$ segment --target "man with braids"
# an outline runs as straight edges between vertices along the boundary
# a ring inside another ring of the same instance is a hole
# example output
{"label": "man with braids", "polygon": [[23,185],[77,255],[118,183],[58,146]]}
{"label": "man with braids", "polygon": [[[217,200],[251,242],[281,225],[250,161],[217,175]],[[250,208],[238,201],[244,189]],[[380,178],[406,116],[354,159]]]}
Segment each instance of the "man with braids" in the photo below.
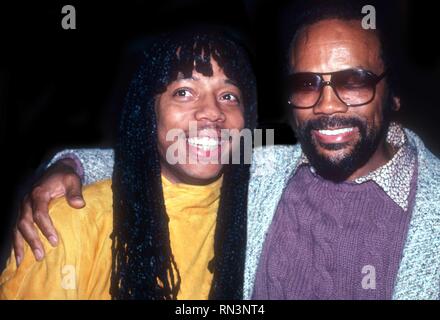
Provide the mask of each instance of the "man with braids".
{"label": "man with braids", "polygon": [[[227,152],[235,150],[243,151],[243,144],[220,138],[220,130],[254,128],[256,121],[256,96],[254,75],[244,48],[231,38],[217,31],[200,32],[192,30],[159,37],[147,52],[131,83],[121,115],[117,135],[112,179],[93,184],[84,190],[84,199],[88,205],[78,211],[70,207],[65,198],[59,198],[50,205],[51,220],[58,231],[57,247],[52,247],[47,240],[42,244],[47,257],[41,261],[34,261],[30,246],[26,246],[18,267],[11,257],[0,278],[0,297],[4,299],[215,299],[242,299],[246,235],[246,215],[249,166],[242,161],[238,164],[205,163],[188,161],[191,155],[202,159],[214,156],[219,158]],[[167,141],[167,133],[172,129],[181,129],[185,136],[186,161],[172,165],[166,159],[167,151],[173,142]],[[187,137],[191,121],[197,124],[197,137],[191,141]],[[207,140],[217,142],[208,148],[202,143]]]}

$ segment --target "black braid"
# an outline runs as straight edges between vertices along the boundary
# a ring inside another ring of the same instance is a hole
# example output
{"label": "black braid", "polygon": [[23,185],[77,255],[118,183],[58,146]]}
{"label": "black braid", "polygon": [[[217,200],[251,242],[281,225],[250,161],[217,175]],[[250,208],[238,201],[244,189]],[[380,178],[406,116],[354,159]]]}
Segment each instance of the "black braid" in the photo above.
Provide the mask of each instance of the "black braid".
{"label": "black braid", "polygon": [[[246,127],[253,129],[256,123],[256,83],[246,52],[237,42],[217,32],[201,32],[187,31],[171,35],[161,36],[144,55],[144,59],[132,81],[124,104],[118,129],[113,178],[113,201],[114,215],[112,280],[111,293],[113,299],[151,299],[155,300],[176,299],[180,283],[180,276],[171,251],[168,223],[162,188],[159,155],[157,147],[157,129],[154,96],[165,91],[168,84],[177,78],[178,71],[189,77],[194,69],[206,76],[212,75],[212,67],[209,59],[211,55],[223,70],[225,75],[238,83],[243,94]],[[241,299],[243,292],[244,259],[246,240],[246,215],[249,166],[242,164],[225,166],[215,237],[215,252],[213,285],[210,294],[211,299]]]}

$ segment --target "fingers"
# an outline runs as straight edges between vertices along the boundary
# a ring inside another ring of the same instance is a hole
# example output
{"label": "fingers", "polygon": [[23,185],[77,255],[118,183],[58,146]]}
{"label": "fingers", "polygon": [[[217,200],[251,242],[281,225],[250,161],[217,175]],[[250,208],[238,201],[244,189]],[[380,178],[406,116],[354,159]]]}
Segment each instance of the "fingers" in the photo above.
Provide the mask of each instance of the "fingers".
{"label": "fingers", "polygon": [[66,179],[66,197],[69,204],[71,206],[78,209],[84,207],[85,203],[84,199],[82,195],[82,184],[79,177],[75,174],[67,176]]}
{"label": "fingers", "polygon": [[[48,205],[51,199],[49,194],[46,192],[33,192],[32,203],[33,219],[43,234],[49,241],[52,246],[57,246],[58,240],[57,233],[53,225],[53,223],[48,213],[49,211]],[[37,188],[33,190],[38,190]]]}
{"label": "fingers", "polygon": [[16,227],[15,229],[14,227],[13,236],[13,244],[14,252],[16,260],[16,265],[18,269],[19,266],[24,256],[24,240],[21,234]]}
{"label": "fingers", "polygon": [[44,256],[44,249],[42,243],[39,238],[37,231],[34,225],[34,222],[32,214],[32,210],[28,196],[22,204],[21,213],[19,220],[17,224],[17,228],[26,242],[28,243],[31,248],[36,259],[38,261],[42,260]]}
{"label": "fingers", "polygon": [[43,245],[39,237],[36,226],[40,229],[44,236],[48,239],[52,246],[56,246],[59,241],[57,233],[49,214],[49,204],[51,200],[59,197],[65,195],[69,205],[75,208],[81,208],[85,206],[85,202],[82,195],[82,186],[80,178],[76,173],[74,173],[71,167],[64,164],[52,166],[40,180],[36,186],[34,186],[30,195],[26,196],[21,205],[19,219],[17,223],[17,229],[14,233],[14,248],[17,262],[17,266],[24,257],[24,245],[23,240],[27,242],[31,248],[35,257],[38,261],[42,260],[45,254]]}

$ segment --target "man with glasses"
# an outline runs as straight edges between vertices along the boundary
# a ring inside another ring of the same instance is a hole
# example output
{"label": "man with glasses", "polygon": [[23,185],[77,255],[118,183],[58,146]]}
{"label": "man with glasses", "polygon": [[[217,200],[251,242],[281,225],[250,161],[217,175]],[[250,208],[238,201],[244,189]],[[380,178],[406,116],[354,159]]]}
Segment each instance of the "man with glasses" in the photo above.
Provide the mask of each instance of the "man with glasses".
{"label": "man with glasses", "polygon": [[[256,164],[249,192],[248,221],[248,253],[245,278],[247,293],[256,299],[439,299],[440,267],[440,162],[424,146],[419,137],[392,121],[392,113],[400,108],[400,101],[388,72],[391,64],[382,30],[366,30],[362,28],[360,7],[345,5],[338,6],[328,1],[320,6],[309,8],[299,21],[299,26],[290,42],[289,59],[289,73],[286,83],[288,102],[293,123],[300,145],[289,148],[276,147],[271,151],[276,153],[275,172],[266,173],[263,160]],[[254,152],[269,154],[269,149]],[[256,159],[265,159],[264,154]]]}
{"label": "man with glasses", "polygon": [[[376,30],[363,30],[361,23],[363,6],[353,1],[310,1],[300,13],[297,30],[290,42],[289,59],[289,74],[286,79],[287,99],[293,127],[300,143],[294,146],[274,146],[255,149],[249,189],[248,210],[248,232],[244,281],[244,297],[258,299],[440,299],[440,265],[440,161],[428,151],[418,136],[392,120],[393,113],[400,108],[400,100],[394,84],[393,56],[388,50],[387,40],[380,28]],[[108,159],[112,159],[111,151],[87,153],[75,151],[77,156],[65,152],[56,158],[68,157],[82,161],[74,166],[79,173],[84,173],[85,182],[111,175]],[[30,227],[22,228],[25,238],[30,240],[32,246],[38,240]],[[22,222],[26,220],[32,222],[32,210],[27,210]],[[51,229],[40,222],[46,234],[50,234]],[[46,202],[34,199],[34,207]]]}

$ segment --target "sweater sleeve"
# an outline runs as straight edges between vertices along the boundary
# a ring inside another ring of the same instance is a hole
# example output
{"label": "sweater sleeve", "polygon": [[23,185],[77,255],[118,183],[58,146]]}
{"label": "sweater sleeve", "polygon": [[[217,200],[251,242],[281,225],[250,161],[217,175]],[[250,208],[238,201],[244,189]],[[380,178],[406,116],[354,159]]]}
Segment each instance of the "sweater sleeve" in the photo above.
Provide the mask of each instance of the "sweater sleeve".
{"label": "sweater sleeve", "polygon": [[58,161],[64,159],[72,159],[76,165],[75,171],[81,178],[83,184],[88,185],[103,180],[110,179],[112,176],[114,160],[114,156],[113,149],[67,149],[56,154],[49,162],[46,168]]}

